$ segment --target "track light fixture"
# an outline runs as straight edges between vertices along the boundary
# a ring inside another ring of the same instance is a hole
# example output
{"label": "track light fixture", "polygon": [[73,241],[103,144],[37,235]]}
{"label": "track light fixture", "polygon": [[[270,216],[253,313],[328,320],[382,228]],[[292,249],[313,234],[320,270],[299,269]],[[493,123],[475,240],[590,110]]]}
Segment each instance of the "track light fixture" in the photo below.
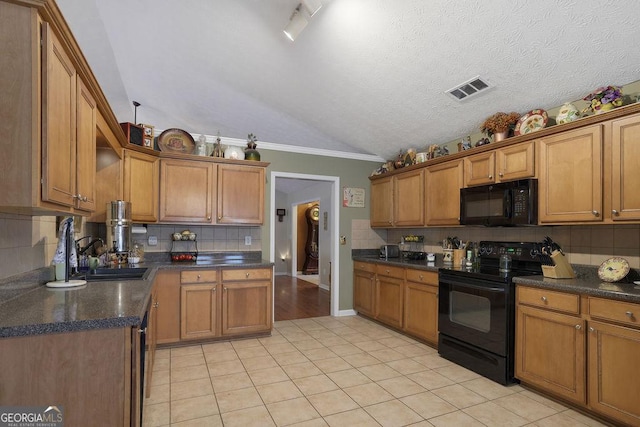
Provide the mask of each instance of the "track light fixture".
{"label": "track light fixture", "polygon": [[293,42],[309,23],[308,19],[315,15],[322,6],[321,0],[302,0],[294,10],[290,18],[290,21],[282,32]]}

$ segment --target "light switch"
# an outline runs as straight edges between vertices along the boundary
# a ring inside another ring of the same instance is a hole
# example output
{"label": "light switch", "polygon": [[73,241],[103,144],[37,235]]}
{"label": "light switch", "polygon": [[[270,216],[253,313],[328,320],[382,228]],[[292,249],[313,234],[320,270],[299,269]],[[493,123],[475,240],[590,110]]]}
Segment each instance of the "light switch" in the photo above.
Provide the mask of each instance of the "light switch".
{"label": "light switch", "polygon": [[156,246],[158,242],[157,240],[157,236],[148,236],[148,245],[151,246]]}
{"label": "light switch", "polygon": [[245,236],[245,245],[250,245],[252,244],[252,240],[251,236]]}

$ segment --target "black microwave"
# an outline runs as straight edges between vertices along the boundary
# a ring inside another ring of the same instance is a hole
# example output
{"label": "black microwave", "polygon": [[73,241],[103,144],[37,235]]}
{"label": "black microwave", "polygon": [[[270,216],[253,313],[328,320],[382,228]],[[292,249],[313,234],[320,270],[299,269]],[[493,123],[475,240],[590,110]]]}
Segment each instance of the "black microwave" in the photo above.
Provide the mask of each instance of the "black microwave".
{"label": "black microwave", "polygon": [[507,226],[514,226],[537,225],[538,221],[538,204],[537,179],[520,180],[460,189],[460,225]]}

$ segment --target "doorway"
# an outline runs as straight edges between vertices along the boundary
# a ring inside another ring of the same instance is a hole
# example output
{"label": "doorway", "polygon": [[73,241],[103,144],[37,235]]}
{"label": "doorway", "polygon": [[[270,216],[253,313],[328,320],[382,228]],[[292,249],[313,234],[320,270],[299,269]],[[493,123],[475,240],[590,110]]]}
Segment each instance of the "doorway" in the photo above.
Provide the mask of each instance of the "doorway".
{"label": "doorway", "polygon": [[[306,287],[310,282],[305,283],[305,276],[298,273],[297,265],[298,257],[295,247],[298,243],[297,230],[297,206],[312,202],[318,202],[318,283],[316,287],[328,293],[330,306],[329,314],[336,316],[339,310],[338,300],[339,292],[339,261],[338,257],[339,231],[340,183],[338,177],[280,172],[271,172],[270,198],[271,202],[270,225],[270,259],[276,266],[277,281],[282,282],[281,276],[288,276],[290,282],[298,281]],[[274,291],[274,318],[277,310],[275,303],[278,298]],[[275,212],[284,212],[284,216],[276,216]]]}

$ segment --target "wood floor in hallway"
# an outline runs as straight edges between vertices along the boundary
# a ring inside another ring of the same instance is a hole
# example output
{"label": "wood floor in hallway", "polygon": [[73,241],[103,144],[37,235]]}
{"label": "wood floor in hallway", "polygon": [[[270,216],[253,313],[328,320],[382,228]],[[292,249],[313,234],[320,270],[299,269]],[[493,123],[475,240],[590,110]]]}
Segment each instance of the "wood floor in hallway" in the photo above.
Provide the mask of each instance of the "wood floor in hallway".
{"label": "wood floor in hallway", "polygon": [[274,308],[276,321],[317,317],[330,315],[330,292],[319,287],[298,277],[280,275],[275,277],[275,285]]}

